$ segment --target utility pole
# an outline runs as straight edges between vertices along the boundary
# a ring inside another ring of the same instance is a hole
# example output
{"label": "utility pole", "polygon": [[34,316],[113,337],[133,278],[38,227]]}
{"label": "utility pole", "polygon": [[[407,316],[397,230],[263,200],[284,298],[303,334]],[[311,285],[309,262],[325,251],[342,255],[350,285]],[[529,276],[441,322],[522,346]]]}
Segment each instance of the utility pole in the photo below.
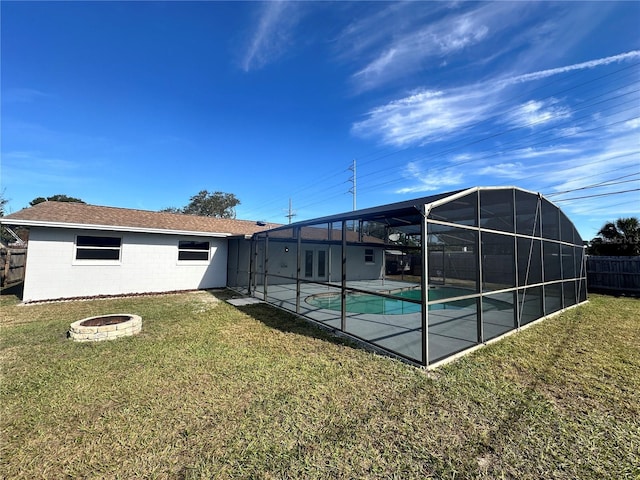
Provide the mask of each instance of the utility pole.
{"label": "utility pole", "polygon": [[296,216],[296,214],[292,209],[292,202],[290,197],[289,202],[288,214],[284,216],[287,217],[289,220],[289,222],[287,223],[291,224],[292,222],[292,217]]}
{"label": "utility pole", "polygon": [[353,173],[352,177],[348,180],[353,183],[352,184],[352,188],[349,189],[349,192],[352,193],[353,197],[353,211],[357,210],[356,209],[356,161],[354,158],[352,166],[351,165],[348,169],[352,171]]}

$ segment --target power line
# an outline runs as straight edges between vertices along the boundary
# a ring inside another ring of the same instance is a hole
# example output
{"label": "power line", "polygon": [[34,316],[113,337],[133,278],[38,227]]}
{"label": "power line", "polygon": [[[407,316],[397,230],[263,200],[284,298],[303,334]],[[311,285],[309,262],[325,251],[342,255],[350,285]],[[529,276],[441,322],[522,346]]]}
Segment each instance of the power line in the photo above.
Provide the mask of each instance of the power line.
{"label": "power line", "polygon": [[[325,203],[329,200],[341,197],[346,194],[341,192],[333,195],[326,195],[326,190],[323,196],[320,200],[299,205],[299,209],[304,209],[316,206]],[[608,157],[604,159],[599,159],[595,161],[586,163],[581,165],[582,166],[596,163],[600,163],[604,161],[636,154],[636,152],[632,152],[634,153],[620,155],[616,156]],[[380,184],[375,185],[374,187],[378,187],[386,184],[398,182],[394,180],[389,182],[384,182]],[[524,178],[526,179],[544,175],[548,175],[548,172],[542,172],[544,173]],[[569,200],[571,199],[565,199],[561,200],[554,200],[559,201]],[[369,190],[373,187],[370,187],[365,190]]]}
{"label": "power line", "polygon": [[[441,151],[437,154],[440,156],[456,151],[466,146],[470,146],[505,134],[528,126],[532,126],[533,124],[521,125],[501,132],[495,133],[477,140],[452,147],[447,150]],[[613,72],[572,87],[551,94],[539,99],[545,100],[585,85],[639,65],[640,63],[636,63],[630,66],[625,67]],[[495,119],[516,111],[521,107],[519,105],[515,107],[488,118],[469,125],[465,128],[470,129],[479,126],[485,123],[489,120]],[[631,82],[625,85],[595,96],[581,102],[582,105],[587,101],[593,100],[607,94],[621,90],[627,87],[637,85],[637,83],[634,77]],[[408,150],[414,147],[406,147],[382,156],[384,158],[397,153]],[[432,139],[432,143],[444,140],[447,135],[442,135],[439,137]],[[593,106],[605,102],[603,101],[576,109],[573,111],[579,111],[589,106]],[[496,106],[513,102],[513,100],[509,100],[497,104]],[[535,92],[540,89],[547,88],[547,85],[533,91]],[[623,96],[637,91],[631,92],[627,92],[621,95]],[[526,97],[531,97],[528,93]],[[630,72],[631,75],[636,72]],[[524,94],[521,98],[525,98]],[[365,163],[372,163],[370,161]],[[619,98],[619,96],[613,98]]]}
{"label": "power line", "polygon": [[[614,160],[631,156],[640,154],[640,152],[629,152],[627,153],[621,154],[597,159],[589,162],[582,163],[576,166],[570,166],[566,167],[572,169],[578,167],[583,167],[601,163],[607,161]],[[537,174],[519,178],[520,181],[528,180],[539,177],[549,175],[548,171],[544,171]],[[589,178],[596,176],[602,175],[604,173],[602,172],[596,174],[587,176],[579,177],[575,178],[574,180]],[[636,164],[632,164],[618,169],[632,168],[636,168],[638,166]]]}
{"label": "power line", "polygon": [[610,192],[601,194],[597,194],[585,196],[554,200],[554,202],[558,203],[559,202],[576,200],[581,199],[608,196],[626,193],[638,191],[640,191],[640,188],[635,188],[637,189],[632,189],[614,192]]}
{"label": "power line", "polygon": [[[589,80],[577,85],[558,91],[552,93],[546,96],[540,98],[540,100],[546,100],[568,92],[589,84],[598,81],[640,65],[639,62],[621,68],[613,72],[608,73],[594,79]],[[488,120],[508,114],[516,111],[521,107],[519,105],[491,117],[468,125],[467,128],[473,128],[482,125]],[[520,98],[531,98],[531,93],[547,88],[550,84],[546,84],[528,93],[510,100],[506,100],[497,104],[498,106],[512,103]],[[592,100],[606,94],[620,90],[625,87],[636,85],[635,72],[631,71],[628,75],[633,77],[631,82],[623,86],[593,97],[587,100]],[[405,147],[384,155],[379,158],[381,159],[408,150],[414,147]],[[449,149],[454,151],[462,147],[477,143],[479,143],[475,141],[470,143]],[[441,136],[432,140],[434,142],[444,140],[445,136]],[[569,77],[578,75],[581,72],[573,72]],[[494,138],[497,135],[492,135],[484,139]],[[371,163],[375,159],[364,163]],[[446,151],[440,153],[447,153]]]}
{"label": "power line", "polygon": [[640,171],[635,173],[615,178],[598,183],[590,185],[572,189],[560,192],[555,192],[550,194],[544,195],[548,197],[570,193],[576,191],[583,190],[608,186],[625,183],[634,182],[640,181],[640,179],[635,179],[616,182],[613,181],[628,177],[640,175]]}
{"label": "power line", "polygon": [[605,206],[599,205],[596,208],[596,210],[602,210],[609,209],[613,207],[616,207],[624,205],[627,206],[629,205],[629,202],[619,202],[619,203],[604,205]]}
{"label": "power line", "polygon": [[[584,119],[591,119],[594,114],[593,107],[607,105],[596,110],[601,119],[621,114],[637,107],[619,108],[630,104],[621,100],[637,93],[638,89],[628,90],[638,84],[634,79],[630,82],[625,81],[628,77],[635,77],[637,67],[640,63],[634,63],[608,73],[554,92],[538,100],[554,99],[551,106],[561,103],[555,97],[570,91],[578,91],[606,79],[611,80],[606,84],[610,87],[572,105],[572,113],[592,110],[586,114],[532,133],[515,138],[501,145],[502,149],[498,152],[493,149],[486,149],[468,160],[451,164],[434,165],[430,170],[431,173],[444,171],[457,168],[463,165],[508,155],[522,148],[531,148],[553,141],[572,138],[600,129],[605,129],[638,118],[634,117],[599,125],[593,128],[556,135],[564,127],[581,127],[588,122],[577,123]],[[413,161],[433,160],[477,144],[536,125],[537,121],[526,125],[522,125],[501,130],[471,141],[463,139],[456,144],[450,144],[445,148],[426,156],[422,154]],[[304,206],[313,206],[344,194],[327,195],[327,190],[333,190],[340,186],[322,187],[323,183],[342,174],[338,172],[317,179],[311,184],[312,188],[305,186],[298,187],[295,192],[304,191],[306,198],[310,200],[322,194],[322,200],[308,203]],[[367,159],[360,164],[367,165],[419,147],[410,146],[391,151],[376,151],[357,156],[356,159]],[[467,130],[498,120],[504,115],[519,110],[518,106],[469,125]],[[385,171],[400,168],[397,164],[383,168],[379,168],[360,176],[361,179],[381,174]],[[381,186],[401,182],[403,178],[397,178],[392,180],[361,187],[360,191],[368,191]],[[559,83],[554,80],[520,96],[520,98],[531,98],[534,93]],[[447,134],[431,140],[431,145],[447,138]],[[505,105],[515,100],[509,99],[496,105]],[[525,177],[525,179],[547,174],[546,173]],[[532,143],[527,138],[539,140]],[[587,89],[593,92],[596,87]],[[603,116],[603,112],[612,112]],[[323,187],[322,193],[317,191]],[[508,145],[508,149],[503,148]]]}
{"label": "power line", "polygon": [[[596,160],[592,162],[583,163],[579,166],[586,166],[604,161],[615,159],[638,154],[638,152],[630,152],[632,153],[623,154]],[[586,179],[600,176],[604,173],[599,172],[598,173],[590,175],[579,177],[572,177],[570,181],[582,180]],[[616,170],[623,170],[631,168],[637,168],[637,164],[633,164],[622,167],[617,167]],[[526,177],[523,177],[522,180],[526,180],[540,176],[547,175],[547,171],[539,174]],[[563,182],[557,185],[562,185],[568,182]]]}
{"label": "power line", "polygon": [[[492,153],[484,156],[476,157],[466,161],[458,162],[452,165],[448,165],[441,167],[436,166],[429,170],[432,172],[440,172],[460,167],[459,166],[484,160],[489,160],[494,157],[503,156],[505,152],[500,152],[496,153]],[[602,129],[604,127],[610,127],[618,124],[625,123],[631,120],[640,118],[640,117],[634,117],[630,119],[625,119],[605,125],[600,125],[590,129],[582,130],[578,133],[567,134],[555,137],[555,139],[570,138],[579,134],[582,135],[589,132]],[[377,187],[394,183],[397,183],[403,179],[394,179],[386,182],[380,183],[364,188],[365,191]],[[549,142],[548,138],[538,142],[526,145],[528,148]],[[636,154],[637,152],[632,153]]]}
{"label": "power line", "polygon": [[[531,123],[502,131],[465,144],[459,147],[455,147],[429,155],[428,160],[434,160],[454,152],[460,148],[469,146],[480,143],[487,140],[528,127],[536,125]],[[550,126],[546,129],[525,135],[503,145],[512,145],[530,137],[538,137],[542,133],[549,133],[568,125],[575,126],[577,121],[592,118],[592,114],[586,114],[563,123]],[[500,155],[504,155],[504,152],[494,153],[492,148],[479,153],[488,152],[492,152],[487,156],[478,158],[476,157],[467,161],[458,162],[444,168],[452,168],[477,161],[481,159],[486,159]],[[554,136],[554,139],[568,138],[600,128],[599,127],[588,130],[584,130],[577,133]],[[381,173],[383,171],[394,169],[397,166],[390,166],[362,176],[362,178]],[[627,111],[636,109],[638,106],[632,105],[629,107],[605,116],[606,117],[622,113]],[[539,145],[547,142],[548,138],[534,144],[527,144],[528,147]],[[615,105],[599,111],[600,113],[619,106]],[[424,157],[416,160],[422,160],[426,157]],[[609,126],[614,124],[604,125]],[[623,121],[630,121],[628,119]]]}
{"label": "power line", "polygon": [[[457,164],[431,168],[431,172],[439,172],[458,167],[462,165],[485,160],[489,160],[498,156],[503,156],[506,152],[499,152],[473,158],[467,161],[459,162],[455,163]],[[617,125],[632,120],[627,118],[619,121],[597,126],[590,129],[581,130],[580,132],[556,136],[554,139],[570,138],[593,131]],[[360,188],[361,191],[369,191],[384,186],[399,182],[404,179],[394,179]],[[582,164],[583,165],[588,165],[618,158],[623,158],[632,155],[637,155],[639,152],[631,152],[605,158]],[[550,141],[546,138],[538,142],[530,144],[525,145],[530,148]],[[540,176],[547,175],[548,171],[538,174],[520,179],[524,180]],[[319,201],[306,205],[313,206],[323,202]],[[329,197],[324,196],[323,200],[338,197],[337,196]],[[546,130],[553,130],[559,127],[555,126]],[[526,137],[534,136],[537,134],[531,134]],[[622,110],[624,111],[630,110],[629,108]],[[640,117],[633,117],[632,119],[640,118]]]}

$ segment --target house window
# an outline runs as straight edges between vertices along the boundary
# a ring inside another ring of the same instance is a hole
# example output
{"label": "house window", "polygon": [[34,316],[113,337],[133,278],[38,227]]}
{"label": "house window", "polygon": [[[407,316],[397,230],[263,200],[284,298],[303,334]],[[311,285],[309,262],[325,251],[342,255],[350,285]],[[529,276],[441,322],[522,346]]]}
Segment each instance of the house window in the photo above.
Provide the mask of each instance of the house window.
{"label": "house window", "polygon": [[93,236],[77,236],[76,241],[76,260],[120,260],[121,241],[121,237]]}
{"label": "house window", "polygon": [[375,263],[374,250],[369,248],[365,249],[365,263]]}
{"label": "house window", "polygon": [[210,245],[208,241],[179,241],[178,252],[178,260],[183,261],[208,261],[209,257]]}

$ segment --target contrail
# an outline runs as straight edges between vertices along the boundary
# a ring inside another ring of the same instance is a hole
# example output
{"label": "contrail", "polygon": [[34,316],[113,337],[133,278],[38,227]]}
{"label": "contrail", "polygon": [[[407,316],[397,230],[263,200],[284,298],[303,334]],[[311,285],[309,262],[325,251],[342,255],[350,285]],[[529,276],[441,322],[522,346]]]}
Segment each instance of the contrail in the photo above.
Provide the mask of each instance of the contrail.
{"label": "contrail", "polygon": [[504,86],[531,81],[549,77],[555,75],[572,71],[593,68],[634,58],[640,58],[640,50],[636,50],[616,55],[599,59],[592,60],[580,63],[557,68],[549,69],[525,74],[505,79],[499,82],[500,86]]}

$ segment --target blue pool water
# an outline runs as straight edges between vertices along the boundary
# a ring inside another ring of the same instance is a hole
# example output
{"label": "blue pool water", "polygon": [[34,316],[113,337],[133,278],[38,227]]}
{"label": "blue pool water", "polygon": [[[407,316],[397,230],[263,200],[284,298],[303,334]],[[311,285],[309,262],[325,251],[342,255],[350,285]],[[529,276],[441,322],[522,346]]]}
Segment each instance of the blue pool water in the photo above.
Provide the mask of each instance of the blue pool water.
{"label": "blue pool water", "polygon": [[[421,312],[421,305],[406,301],[377,296],[371,294],[351,293],[346,295],[346,310],[350,313],[397,315],[416,313]],[[320,308],[341,311],[341,302],[340,293],[326,295],[315,295],[306,299],[307,303]],[[473,293],[457,288],[441,287],[429,290],[428,300],[431,301]],[[459,309],[474,305],[476,299],[456,300],[454,305],[450,304],[437,304],[429,306],[429,310],[448,309]],[[421,291],[416,289],[394,293],[395,296],[419,301],[421,297]]]}

